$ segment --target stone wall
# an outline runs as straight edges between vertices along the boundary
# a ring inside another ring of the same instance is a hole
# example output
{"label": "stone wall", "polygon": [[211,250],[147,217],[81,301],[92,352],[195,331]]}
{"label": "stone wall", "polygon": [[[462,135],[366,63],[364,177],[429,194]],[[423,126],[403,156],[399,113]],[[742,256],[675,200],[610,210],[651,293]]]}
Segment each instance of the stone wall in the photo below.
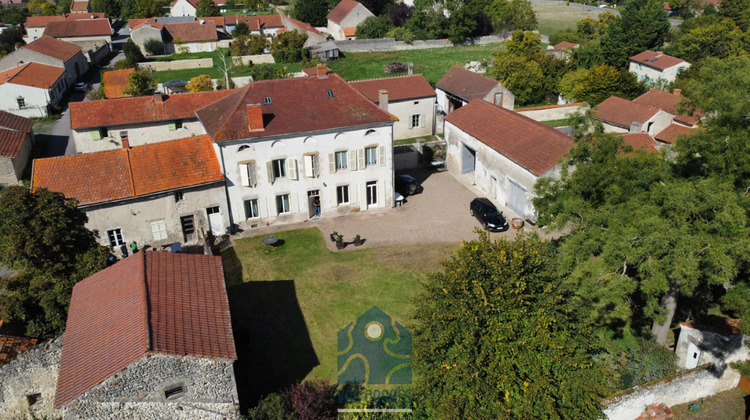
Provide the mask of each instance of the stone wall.
{"label": "stone wall", "polygon": [[588,103],[583,102],[569,104],[521,109],[517,109],[516,112],[537,121],[547,121],[564,119],[568,118],[575,113],[580,111],[584,111],[588,109]]}
{"label": "stone wall", "polygon": [[210,58],[203,58],[201,59],[178,60],[165,62],[144,62],[138,63],[138,69],[150,68],[153,71],[177,70],[199,68],[213,68],[213,60]]}
{"label": "stone wall", "polygon": [[637,417],[650,403],[663,403],[669,406],[685,403],[707,397],[736,387],[739,382],[740,374],[726,365],[719,366],[711,364],[707,364],[694,369],[682,371],[675,374],[647,384],[629,389],[618,394],[604,402],[604,415],[611,420],[631,420]]}
{"label": "stone wall", "polygon": [[[411,50],[450,47],[455,45],[447,39],[431,40],[417,40],[410,44],[390,38],[384,38],[380,39],[350,40],[335,41],[341,52],[361,52],[384,51]],[[497,35],[491,35],[477,38],[468,44],[484,44],[501,42],[509,39],[509,36]]]}
{"label": "stone wall", "polygon": [[271,54],[258,54],[260,55],[236,56],[232,57],[232,61],[234,65],[240,65],[240,59],[242,64],[243,65],[250,65],[251,61],[254,64],[272,64],[276,62]]}
{"label": "stone wall", "polygon": [[[29,413],[33,412],[37,418],[57,418],[61,417],[61,412],[54,409],[54,399],[60,358],[62,346],[62,335],[54,340],[40,344],[20,354],[16,359],[0,368],[0,419],[20,419],[27,418]],[[38,400],[30,407],[27,395],[40,394]]]}
{"label": "stone wall", "polygon": [[[232,361],[184,356],[185,357],[158,354],[145,356],[122,371],[110,377],[65,406],[65,419],[116,418],[121,419],[239,419],[239,406]],[[166,398],[165,391],[176,386],[183,386],[184,393]]]}

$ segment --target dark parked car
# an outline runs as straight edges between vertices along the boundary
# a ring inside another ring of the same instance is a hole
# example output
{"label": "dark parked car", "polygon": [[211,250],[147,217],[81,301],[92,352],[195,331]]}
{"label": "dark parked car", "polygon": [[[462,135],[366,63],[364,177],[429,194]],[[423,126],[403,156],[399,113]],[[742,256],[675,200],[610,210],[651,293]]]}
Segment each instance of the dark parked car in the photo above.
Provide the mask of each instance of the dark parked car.
{"label": "dark parked car", "polygon": [[423,192],[423,187],[419,184],[415,178],[409,175],[403,175],[397,175],[395,178],[395,190],[399,193],[405,197]]}
{"label": "dark parked car", "polygon": [[470,204],[470,214],[475,217],[485,229],[495,232],[501,232],[509,229],[509,224],[503,216],[502,214],[488,198],[475,198]]}

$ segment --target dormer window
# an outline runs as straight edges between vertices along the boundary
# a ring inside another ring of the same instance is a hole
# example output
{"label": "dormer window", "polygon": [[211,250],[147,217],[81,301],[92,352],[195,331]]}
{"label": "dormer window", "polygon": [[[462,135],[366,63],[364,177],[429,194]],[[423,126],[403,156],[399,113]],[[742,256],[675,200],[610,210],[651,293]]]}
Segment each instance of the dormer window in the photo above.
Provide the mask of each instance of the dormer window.
{"label": "dormer window", "polygon": [[334,98],[335,96],[333,91],[331,90],[327,90],[327,94],[329,98]]}
{"label": "dormer window", "polygon": [[264,96],[263,102],[264,100],[264,104],[271,104],[272,102],[272,100],[270,96],[266,96],[265,98]]}

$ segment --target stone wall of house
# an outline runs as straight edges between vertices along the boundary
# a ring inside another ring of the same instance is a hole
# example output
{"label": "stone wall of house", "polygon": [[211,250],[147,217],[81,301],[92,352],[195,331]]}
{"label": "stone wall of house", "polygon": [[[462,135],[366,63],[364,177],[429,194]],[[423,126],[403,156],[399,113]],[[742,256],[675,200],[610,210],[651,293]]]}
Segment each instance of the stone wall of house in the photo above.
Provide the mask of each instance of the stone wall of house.
{"label": "stone wall of house", "polygon": [[738,385],[740,377],[739,373],[727,365],[720,366],[711,364],[707,364],[694,369],[681,371],[675,374],[647,384],[629,389],[618,394],[604,402],[604,415],[611,420],[631,420],[637,417],[650,403],[663,403],[669,406],[686,403],[710,396],[733,388]]}
{"label": "stone wall of house", "polygon": [[[341,52],[356,52],[389,51],[424,49],[450,47],[454,45],[452,42],[446,39],[430,40],[416,40],[410,44],[390,38],[384,38],[380,39],[344,40],[337,40],[336,44]],[[477,38],[471,43],[480,45],[501,42],[509,39],[509,36],[495,35],[490,35]]]}
{"label": "stone wall of house", "polygon": [[575,113],[580,111],[584,111],[588,109],[588,104],[582,102],[569,104],[521,109],[515,110],[520,114],[530,118],[536,121],[547,121],[564,119],[568,118]]}
{"label": "stone wall of house", "polygon": [[[32,411],[37,418],[57,418],[61,417],[61,412],[54,409],[54,399],[60,358],[62,346],[62,335],[55,340],[39,344],[32,348],[20,354],[16,359],[0,368],[0,419],[12,419],[27,418]],[[32,406],[28,405],[30,401],[26,396],[31,396],[39,394],[38,398]]]}
{"label": "stone wall of house", "polygon": [[0,187],[5,186],[18,185],[18,181],[15,168],[14,163],[12,159],[4,156],[0,156]]}
{"label": "stone wall of house", "polygon": [[[232,361],[193,357],[156,354],[145,356],[80,396],[64,407],[64,419],[115,418],[140,419],[239,419],[239,406]],[[169,397],[165,397],[165,391],[181,385],[183,392]]]}
{"label": "stone wall of house", "polygon": [[138,63],[138,69],[148,68],[154,71],[179,70],[183,69],[204,68],[213,68],[213,60],[210,58],[204,58],[200,59],[179,60],[164,62],[146,62]]}

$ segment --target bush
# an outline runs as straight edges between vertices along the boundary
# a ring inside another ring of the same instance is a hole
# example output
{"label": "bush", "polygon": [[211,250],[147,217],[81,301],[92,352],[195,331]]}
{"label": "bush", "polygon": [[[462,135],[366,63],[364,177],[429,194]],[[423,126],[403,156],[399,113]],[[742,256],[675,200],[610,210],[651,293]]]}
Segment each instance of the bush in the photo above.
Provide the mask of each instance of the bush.
{"label": "bush", "polygon": [[123,46],[123,51],[129,66],[134,68],[137,63],[146,60],[142,53],[139,47],[129,38]]}
{"label": "bush", "polygon": [[620,372],[620,387],[624,389],[643,384],[653,380],[667,376],[676,372],[676,354],[669,349],[658,344],[653,340],[644,340],[639,341],[638,345],[627,350],[627,361]]}
{"label": "bush", "polygon": [[192,78],[190,80],[186,87],[189,92],[198,92],[209,91],[213,90],[213,84],[209,75],[200,75]]}
{"label": "bush", "polygon": [[113,67],[115,70],[119,70],[131,68],[134,68],[135,66],[129,64],[127,60],[120,60],[116,62],[115,63]]}
{"label": "bush", "polygon": [[[216,90],[218,90],[227,89],[225,77],[220,77],[222,78],[217,79],[216,86]],[[229,89],[233,89],[236,87],[234,82],[230,76],[229,81]]]}
{"label": "bush", "polygon": [[282,395],[276,393],[272,393],[260,400],[257,406],[248,410],[248,416],[250,419],[261,420],[294,420],[296,417],[293,409]]}
{"label": "bush", "polygon": [[336,419],[336,386],[329,384],[327,380],[313,380],[294,385],[287,389],[283,394],[289,404],[293,406],[299,420]]}
{"label": "bush", "polygon": [[260,80],[264,80],[284,78],[288,77],[288,73],[285,68],[278,68],[268,64],[259,64],[251,67],[250,71],[250,75],[252,76],[254,81]]}
{"label": "bush", "polygon": [[304,44],[308,37],[307,34],[300,33],[295,30],[284,32],[275,37],[272,43],[271,53],[277,63],[286,63],[299,62],[308,57],[308,51],[304,48]]}
{"label": "bush", "polygon": [[148,54],[153,55],[164,55],[164,43],[158,39],[153,38],[147,40],[144,44],[144,48]]}
{"label": "bush", "polygon": [[386,35],[387,38],[393,38],[397,41],[402,41],[409,44],[413,43],[415,37],[411,30],[407,28],[401,28],[397,27],[390,30]]}
{"label": "bush", "polygon": [[553,33],[549,36],[549,44],[553,46],[558,44],[564,41],[575,43],[579,43],[580,39],[578,33],[572,29],[568,29],[564,31],[560,31]]}

